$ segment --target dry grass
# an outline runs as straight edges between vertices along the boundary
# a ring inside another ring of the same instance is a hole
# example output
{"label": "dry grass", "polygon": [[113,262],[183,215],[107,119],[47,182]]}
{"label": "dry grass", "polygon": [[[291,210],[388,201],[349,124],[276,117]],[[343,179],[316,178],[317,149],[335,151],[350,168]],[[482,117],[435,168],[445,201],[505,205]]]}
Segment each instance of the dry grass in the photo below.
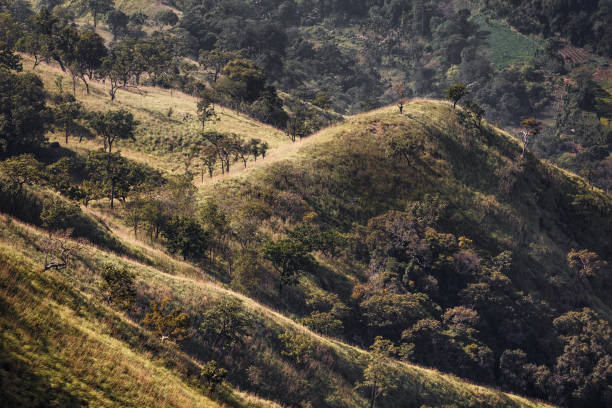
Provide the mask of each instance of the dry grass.
{"label": "dry grass", "polygon": [[[140,123],[136,133],[136,142],[120,141],[117,146],[126,157],[164,171],[172,173],[185,171],[180,151],[173,152],[167,151],[166,145],[171,145],[177,138],[196,137],[202,128],[196,118],[197,110],[197,98],[178,91],[144,86],[137,89],[118,90],[115,101],[111,101],[108,93],[109,85],[96,81],[90,81],[90,95],[86,94],[83,84],[78,82],[76,96],[88,111],[102,111],[122,108],[130,110]],[[271,151],[290,142],[287,136],[281,131],[271,126],[263,124],[235,111],[217,106],[219,121],[207,124],[207,129],[237,134],[246,139],[257,138],[268,143]],[[68,74],[61,71],[57,66],[43,63],[32,71],[42,78],[46,89],[57,93],[55,80],[58,76],[62,78],[64,92],[72,92],[72,82]],[[103,141],[96,139],[80,143],[73,137],[69,142],[68,148],[85,151],[100,148]],[[25,70],[31,70],[33,62],[29,56],[22,54]],[[49,134],[50,140],[64,144],[64,138],[60,135]],[[168,118],[168,112],[172,108],[172,115]],[[187,115],[189,120],[183,120]]]}

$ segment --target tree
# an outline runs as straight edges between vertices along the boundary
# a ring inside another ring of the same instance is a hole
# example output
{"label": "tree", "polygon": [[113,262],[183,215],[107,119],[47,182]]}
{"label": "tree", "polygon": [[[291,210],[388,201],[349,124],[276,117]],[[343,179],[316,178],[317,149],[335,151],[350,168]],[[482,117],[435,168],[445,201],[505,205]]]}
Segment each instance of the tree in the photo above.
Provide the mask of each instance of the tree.
{"label": "tree", "polygon": [[214,245],[211,245],[211,257],[214,250],[221,252],[226,245],[226,241],[231,234],[230,221],[227,215],[214,200],[206,200],[200,209],[199,213],[201,221],[213,239]]}
{"label": "tree", "polygon": [[205,311],[202,317],[202,322],[200,327],[203,335],[210,342],[211,347],[215,348],[220,345],[222,349],[227,350],[232,348],[236,345],[243,345],[243,339],[248,333],[251,324],[250,317],[244,310],[241,302],[228,296],[224,296],[211,307]]}
{"label": "tree", "polygon": [[159,11],[154,15],[154,19],[162,28],[167,25],[168,26],[172,26],[176,25],[179,21],[178,15],[171,10],[165,9]]}
{"label": "tree", "polygon": [[481,129],[481,126],[482,120],[485,114],[485,110],[475,102],[471,100],[467,100],[465,104],[465,107],[472,117],[478,128],[479,129]]}
{"label": "tree", "polygon": [[391,366],[391,357],[395,352],[395,347],[393,343],[378,336],[370,347],[369,362],[363,373],[363,381],[357,385],[361,388],[367,388],[369,391],[370,408],[374,408],[376,402],[381,395],[384,396],[398,387],[395,370]]}
{"label": "tree", "polygon": [[277,241],[270,241],[264,245],[264,257],[271,262],[279,274],[279,293],[282,293],[283,286],[296,284],[298,275],[311,269],[315,261],[303,245],[293,240],[285,239]]}
{"label": "tree", "polygon": [[217,121],[219,120],[216,113],[214,105],[214,99],[210,91],[201,92],[200,99],[197,104],[197,109],[198,117],[202,125],[202,131],[204,131],[206,123],[209,122]]}
{"label": "tree", "polygon": [[125,109],[111,110],[104,113],[95,113],[89,122],[93,130],[104,139],[104,149],[107,150],[109,155],[112,154],[112,148],[115,141],[122,139],[134,139],[134,132],[138,122],[134,118],[132,113]]}
{"label": "tree", "polygon": [[142,322],[146,326],[152,329],[155,334],[159,337],[162,342],[167,340],[177,342],[179,342],[191,337],[189,319],[188,315],[179,309],[170,309],[169,304],[171,300],[166,298],[159,304],[152,301],[150,304],[152,311],[146,314]]}
{"label": "tree", "polygon": [[581,310],[568,312],[553,321],[553,325],[559,336],[563,349],[563,353],[557,357],[553,373],[553,379],[557,392],[554,397],[562,406],[583,407],[605,407],[605,395],[609,390],[612,361],[612,330],[609,321],[599,316],[594,310],[587,308]]}
{"label": "tree", "polygon": [[115,188],[117,183],[121,178],[119,175],[122,168],[117,166],[112,166],[120,159],[112,154],[112,147],[115,141],[119,139],[123,139],[134,138],[134,130],[138,123],[134,118],[132,113],[124,109],[118,110],[110,110],[104,113],[95,113],[89,122],[91,126],[97,134],[103,137],[105,151],[107,148],[107,157],[106,172],[107,180],[111,183],[110,198],[110,203],[111,209],[114,208]]}
{"label": "tree", "polygon": [[467,87],[465,84],[459,83],[460,84],[455,84],[451,86],[447,89],[446,94],[447,98],[453,102],[453,107],[455,110],[457,104],[462,98],[468,94]]}
{"label": "tree", "polygon": [[61,270],[67,268],[71,260],[76,256],[77,252],[84,248],[85,244],[84,240],[75,240],[71,239],[72,229],[67,229],[69,230],[58,231],[54,234],[50,234],[43,238],[41,244],[41,248],[45,254],[44,271],[52,269]]}
{"label": "tree", "polygon": [[210,395],[214,394],[218,386],[223,383],[227,375],[227,369],[219,368],[215,360],[212,360],[203,365],[200,375],[203,380],[208,388]]}
{"label": "tree", "polygon": [[395,95],[397,95],[398,100],[397,104],[399,111],[400,115],[403,114],[404,105],[405,105],[406,90],[404,84],[400,84],[395,86],[392,89]]}
{"label": "tree", "polygon": [[55,126],[60,130],[64,131],[65,135],[65,143],[68,144],[68,138],[74,131],[77,126],[76,120],[83,116],[84,110],[82,104],[76,101],[73,95],[67,94],[62,94],[60,97],[60,101],[55,111]]}
{"label": "tree", "polygon": [[527,386],[528,375],[525,368],[527,364],[527,357],[526,353],[519,349],[514,350],[505,350],[500,357],[499,366],[500,375],[502,378],[502,383],[505,389],[517,392],[524,393]]}
{"label": "tree", "polygon": [[17,50],[24,52],[28,54],[34,58],[34,63],[32,68],[36,68],[45,58],[46,53],[44,52],[45,44],[41,40],[40,36],[33,32],[31,32],[26,34],[18,40],[18,42],[16,46]]}
{"label": "tree", "polygon": [[304,137],[308,136],[313,130],[310,121],[310,113],[306,108],[299,106],[292,115],[289,115],[286,126],[286,131],[292,141],[294,142],[298,136],[300,140]]}
{"label": "tree", "polygon": [[541,131],[541,124],[536,119],[532,118],[528,118],[523,120],[520,124],[523,129],[521,132],[521,140],[523,144],[522,152],[520,157],[524,157],[526,151],[528,146],[533,140]]}
{"label": "tree", "polygon": [[223,69],[230,61],[242,58],[244,53],[243,50],[236,50],[228,51],[217,49],[212,49],[214,50],[200,52],[199,61],[200,65],[205,69],[212,70],[213,76],[213,82],[217,82],[219,75]]}
{"label": "tree", "polygon": [[94,71],[98,70],[102,65],[103,59],[107,56],[108,52],[103,38],[93,31],[88,30],[79,34],[75,44],[73,52],[68,61],[68,66],[71,71],[76,73],[85,85],[87,94],[89,94],[89,87],[85,77],[86,76],[92,79],[94,75]]}
{"label": "tree", "polygon": [[107,24],[109,25],[110,29],[113,34],[113,39],[115,39],[124,33],[129,22],[129,18],[126,14],[119,10],[116,9],[111,11],[107,15]]}
{"label": "tree", "polygon": [[41,180],[42,164],[35,159],[31,154],[23,154],[23,155],[12,157],[0,162],[0,170],[4,179],[11,185],[13,186],[14,194],[16,196],[20,196],[23,191],[24,185],[31,185]]}
{"label": "tree", "polygon": [[113,0],[83,0],[82,4],[84,8],[91,12],[93,17],[94,29],[97,27],[98,17],[99,15],[104,14],[113,9],[114,4]]}
{"label": "tree", "polygon": [[262,69],[252,61],[247,59],[236,59],[227,63],[222,72],[224,76],[216,82],[215,89],[220,92],[230,95],[235,100],[250,103],[258,99],[265,88],[266,77]]}
{"label": "tree", "polygon": [[325,110],[330,109],[332,104],[329,96],[326,92],[322,91],[321,91],[316,94],[315,98],[311,101],[312,104]]}
{"label": "tree", "polygon": [[89,175],[89,183],[88,188],[92,189],[91,193],[95,193],[93,198],[97,198],[108,197],[111,209],[114,209],[114,200],[117,198],[125,202],[126,199],[130,192],[147,182],[153,175],[146,171],[143,167],[130,162],[125,159],[118,153],[109,154],[101,150],[99,151],[93,151],[88,154],[86,161],[86,169]]}
{"label": "tree", "polygon": [[125,309],[129,308],[136,298],[135,279],[135,274],[129,271],[126,266],[120,267],[113,264],[108,264],[103,267],[101,274],[102,280],[101,289],[107,302],[120,308]]}
{"label": "tree", "polygon": [[15,54],[12,50],[6,43],[0,41],[0,69],[5,69],[17,71],[21,71],[22,67],[19,55]]}
{"label": "tree", "polygon": [[51,232],[72,227],[76,218],[81,214],[81,209],[76,203],[68,202],[61,198],[56,196],[54,196],[44,200],[40,218],[42,222],[42,226]]}
{"label": "tree", "polygon": [[115,98],[117,90],[130,86],[130,81],[137,76],[137,69],[136,64],[137,60],[135,57],[134,49],[127,44],[122,43],[112,48],[107,56],[102,61],[100,69],[100,73],[103,78],[108,78],[111,86],[109,92],[112,102]]}
{"label": "tree", "polygon": [[0,68],[0,151],[17,151],[21,149],[36,147],[44,140],[45,132],[52,119],[50,112],[46,105],[46,94],[41,79],[33,74],[28,73],[22,74],[16,74]]}
{"label": "tree", "polygon": [[207,169],[211,179],[213,177],[214,167],[217,162],[217,155],[216,150],[214,146],[206,145],[201,148],[200,153],[200,159],[203,165],[202,170],[202,182],[204,182],[204,165]]}
{"label": "tree", "polygon": [[166,241],[166,245],[170,253],[182,255],[185,260],[189,259],[198,260],[203,257],[208,246],[209,236],[195,220],[185,217],[175,216],[167,222],[163,228],[162,233]]}
{"label": "tree", "polygon": [[314,350],[314,345],[311,339],[304,335],[287,330],[284,331],[284,332],[278,335],[278,339],[283,343],[283,349],[281,354],[294,360],[298,364],[304,364],[310,357]]}
{"label": "tree", "polygon": [[567,260],[570,267],[575,271],[576,275],[579,279],[585,279],[597,276],[599,271],[603,268],[607,266],[607,262],[600,260],[599,255],[586,249],[576,251],[575,249],[571,249],[567,256]]}

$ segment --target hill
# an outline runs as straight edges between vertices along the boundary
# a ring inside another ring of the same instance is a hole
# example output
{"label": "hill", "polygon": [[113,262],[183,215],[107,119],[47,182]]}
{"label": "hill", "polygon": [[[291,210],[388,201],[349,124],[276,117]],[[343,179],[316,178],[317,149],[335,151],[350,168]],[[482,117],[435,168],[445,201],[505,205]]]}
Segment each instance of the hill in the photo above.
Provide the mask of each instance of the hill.
{"label": "hill", "polygon": [[[447,103],[429,100],[412,100],[400,115],[394,106],[348,118],[346,122],[312,135],[308,145],[297,149],[288,160],[261,164],[241,177],[204,187],[203,193],[236,219],[249,213],[249,236],[236,236],[243,247],[264,247],[269,237],[278,242],[297,242],[313,249],[317,263],[283,299],[278,299],[275,288],[266,284],[267,278],[233,275],[230,281],[250,294],[298,315],[307,324],[319,331],[339,333],[359,344],[370,344],[379,334],[411,349],[408,359],[482,382],[490,382],[566,405],[577,397],[569,395],[575,381],[587,387],[578,399],[600,407],[607,396],[606,379],[587,376],[580,378],[565,370],[578,364],[568,353],[579,352],[569,345],[601,323],[607,328],[601,344],[607,355],[611,312],[609,261],[611,221],[609,196],[577,177],[537,159],[529,152],[523,157],[517,140],[485,123],[480,128]],[[587,278],[571,260],[582,250],[600,273]],[[520,383],[503,373],[506,358],[518,359]],[[456,314],[475,313],[471,329],[453,323]],[[579,315],[585,326],[563,327],[562,322]],[[536,384],[549,381],[548,386],[563,390],[553,396]],[[334,318],[342,322],[340,330],[329,327]]]}
{"label": "hill", "polygon": [[[21,74],[9,47],[1,70],[2,102],[0,209],[7,214],[1,228],[3,331],[3,392],[12,405],[130,405],[275,406],[317,407],[528,406],[545,405],[506,393],[513,392],[568,407],[607,407],[611,397],[611,231],[610,197],[589,182],[538,159],[527,141],[523,144],[484,120],[478,105],[418,99],[345,118],[344,122],[306,136],[316,119],[300,111],[305,105],[313,115],[335,121],[341,117],[277,92],[254,61],[233,59],[213,86],[201,88],[200,108],[217,99],[260,118],[286,123],[286,133],[215,105],[220,120],[203,126],[195,121],[196,101],[186,94],[143,85],[165,77],[153,70],[141,79],[136,63],[115,98],[109,98],[109,83],[125,60],[153,43],[124,42],[105,59],[104,80],[90,74],[91,92],[75,91],[83,110],[75,120],[70,111],[77,105],[65,88],[68,75],[45,63],[36,68],[46,87],[32,74]],[[70,25],[64,31],[55,23],[49,38],[99,39]],[[51,125],[57,129],[78,128],[85,137],[45,135]],[[526,121],[526,138],[538,135],[538,122]],[[290,118],[283,110],[283,101],[300,106]],[[321,93],[312,102],[328,108],[330,98]],[[74,50],[55,44],[73,62]],[[172,74],[177,81],[187,80],[180,69]],[[55,18],[42,11],[38,18]]]}
{"label": "hill", "polygon": [[[302,305],[306,291],[322,305],[333,292],[319,282],[340,280],[333,302],[340,306],[351,286],[363,278],[360,264],[327,257],[324,253],[315,254],[320,268],[303,275],[299,286],[288,286],[280,296],[274,290],[277,271],[260,257],[254,268],[242,266],[248,250],[263,251],[264,237],[280,237],[300,214],[285,215],[297,202],[273,193],[269,198],[282,210],[254,230],[240,229],[269,210],[255,202],[250,193],[240,192],[245,204],[252,205],[250,215],[240,211],[227,186],[263,182],[283,166],[320,160],[320,165],[328,160],[329,147],[344,145],[343,138],[370,121],[369,134],[377,137],[377,128],[396,116],[390,108],[349,119],[346,124],[334,126],[300,142],[280,141],[265,160],[250,162],[246,172],[237,165],[224,179],[215,178],[199,187],[203,204],[212,192],[231,223],[232,237],[220,247],[211,247],[214,255],[202,260],[179,261],[159,247],[166,245],[169,234],[150,239],[144,233],[134,235],[128,228],[128,208],[140,199],[136,191],[114,211],[108,211],[106,199],[96,199],[76,210],[77,216],[66,214],[70,201],[53,193],[54,183],[25,186],[20,207],[7,206],[9,212],[49,229],[43,230],[24,224],[9,215],[3,216],[0,241],[2,262],[2,398],[11,406],[74,406],[86,404],[98,406],[263,406],[338,406],[357,407],[367,405],[369,396],[359,385],[371,360],[365,350],[349,345],[347,340],[368,347],[369,339],[353,337],[349,314],[342,317],[347,330],[332,333],[345,341],[315,333],[331,332],[307,328]],[[456,377],[386,357],[383,372],[392,373],[395,384],[378,400],[387,406],[542,406],[538,403],[470,383]],[[186,112],[193,111],[188,97],[177,93],[170,98],[162,90],[147,87],[148,94],[120,93],[110,108],[128,107],[147,129],[151,126],[164,130],[168,140],[185,125],[163,115],[169,99]],[[201,328],[207,312],[229,303],[245,316],[245,331],[237,343],[216,342]],[[183,340],[165,341],[142,321],[163,299],[169,299],[172,309],[186,313],[190,335]],[[172,168],[172,153],[142,148],[146,133],[140,129],[134,139],[118,146],[128,159],[155,167],[165,177],[181,169]],[[133,274],[134,299],[127,308],[113,301],[107,270],[126,270]],[[101,143],[72,141],[59,147],[44,146],[33,152],[52,166],[60,156],[78,158]],[[213,360],[228,371],[226,381],[213,393],[201,371]],[[92,84],[92,96],[81,99],[88,110],[104,109],[106,84]],[[51,256],[61,260],[66,248],[72,248],[65,268],[43,270]],[[73,234],[90,240],[80,245],[57,231],[57,225],[71,228]],[[250,127],[263,129],[261,136],[273,143],[278,132],[249,120]],[[433,104],[425,110],[449,109],[438,102],[414,102],[408,111],[411,116],[423,104]],[[217,125],[238,132],[224,120],[239,120],[238,114],[229,111]],[[60,224],[49,224],[51,208],[59,209]],[[40,72],[48,83],[53,78],[50,69],[43,65]],[[241,233],[256,238],[245,247]],[[8,183],[3,178],[3,194],[11,194]],[[369,193],[362,196],[362,204],[366,210]],[[228,288],[252,295],[247,297]],[[82,183],[78,177],[69,183]],[[199,212],[190,209],[191,218]],[[348,219],[334,225],[348,224]]]}

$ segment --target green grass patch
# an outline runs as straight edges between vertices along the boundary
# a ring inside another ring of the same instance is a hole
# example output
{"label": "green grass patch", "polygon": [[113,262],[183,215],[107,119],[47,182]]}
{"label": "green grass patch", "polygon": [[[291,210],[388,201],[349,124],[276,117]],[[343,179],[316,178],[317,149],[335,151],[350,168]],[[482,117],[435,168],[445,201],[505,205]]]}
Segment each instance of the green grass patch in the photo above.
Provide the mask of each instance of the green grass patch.
{"label": "green grass patch", "polygon": [[510,28],[509,26],[498,21],[490,20],[481,15],[476,15],[472,20],[479,25],[481,29],[490,32],[488,40],[490,53],[492,62],[499,69],[503,69],[515,65],[522,65],[532,58],[539,50],[543,49],[543,41],[519,33]]}

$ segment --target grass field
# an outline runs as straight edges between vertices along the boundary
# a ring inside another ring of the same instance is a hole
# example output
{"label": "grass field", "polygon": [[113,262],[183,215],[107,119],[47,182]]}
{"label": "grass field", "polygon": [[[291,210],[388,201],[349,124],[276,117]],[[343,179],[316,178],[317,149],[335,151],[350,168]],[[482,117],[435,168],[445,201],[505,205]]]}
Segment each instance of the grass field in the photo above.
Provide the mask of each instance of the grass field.
{"label": "grass field", "polygon": [[539,50],[543,49],[543,41],[519,33],[503,23],[498,21],[492,21],[487,19],[482,15],[476,15],[471,19],[479,25],[481,29],[490,33],[488,41],[491,60],[499,70],[515,65],[522,65],[531,59]]}

